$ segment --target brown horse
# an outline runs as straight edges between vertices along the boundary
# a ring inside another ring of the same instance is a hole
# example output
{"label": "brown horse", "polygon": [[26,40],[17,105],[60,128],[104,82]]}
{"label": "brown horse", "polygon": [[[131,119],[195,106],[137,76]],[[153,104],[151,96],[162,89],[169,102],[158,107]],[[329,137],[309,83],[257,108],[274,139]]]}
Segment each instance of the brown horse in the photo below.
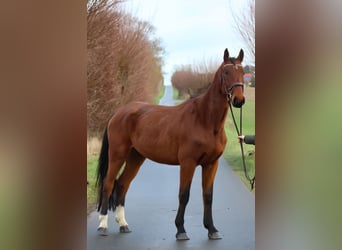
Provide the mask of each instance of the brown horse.
{"label": "brown horse", "polygon": [[[133,102],[123,107],[119,108],[115,114],[110,120],[104,134],[97,175],[97,182],[99,189],[99,200],[98,211],[100,211],[98,232],[102,235],[107,235],[108,221],[108,209],[115,209],[115,218],[120,227],[122,233],[130,232],[124,213],[125,196],[131,182],[136,175],[145,158],[161,163],[175,165],[180,165],[179,206],[175,221],[177,232],[176,236],[177,240],[185,240],[189,239],[184,228],[184,217],[185,209],[189,199],[189,191],[196,166],[202,165],[202,181],[204,212],[203,223],[208,232],[209,239],[221,239],[221,235],[215,227],[212,218],[212,205],[213,185],[218,165],[218,160],[224,149],[227,141],[224,129],[226,116],[230,102],[236,107],[240,107],[244,104],[243,85],[243,68],[241,64],[243,57],[242,48],[237,58],[230,58],[227,48],[224,50],[223,63],[219,66],[212,83],[206,93],[201,96],[188,100],[175,107],[160,106],[139,102]],[[120,170],[125,162],[125,168],[121,175],[118,175]]]}

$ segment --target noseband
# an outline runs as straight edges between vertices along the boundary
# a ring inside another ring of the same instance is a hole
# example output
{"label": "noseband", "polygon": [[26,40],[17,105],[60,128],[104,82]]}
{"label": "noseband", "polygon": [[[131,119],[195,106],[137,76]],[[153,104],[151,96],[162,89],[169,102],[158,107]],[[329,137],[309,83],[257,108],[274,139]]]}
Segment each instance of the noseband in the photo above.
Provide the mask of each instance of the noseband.
{"label": "noseband", "polygon": [[[226,92],[228,102],[230,102],[231,101],[232,93],[235,87],[237,87],[241,86],[243,89],[244,85],[244,84],[240,82],[233,83],[229,88],[224,84],[224,74],[222,70],[221,77],[221,85],[224,85],[224,88]],[[224,63],[223,68],[226,66],[231,66],[235,67],[236,70],[239,66],[242,67],[242,65],[240,64],[225,64]]]}

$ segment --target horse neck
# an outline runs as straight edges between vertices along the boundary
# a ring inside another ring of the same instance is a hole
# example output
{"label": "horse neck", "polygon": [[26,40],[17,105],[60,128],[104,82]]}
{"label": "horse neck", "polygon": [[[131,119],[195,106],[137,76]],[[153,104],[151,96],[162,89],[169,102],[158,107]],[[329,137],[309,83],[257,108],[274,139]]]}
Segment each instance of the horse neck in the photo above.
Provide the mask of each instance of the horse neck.
{"label": "horse neck", "polygon": [[203,110],[202,115],[203,122],[214,129],[214,131],[218,131],[224,127],[224,123],[227,115],[228,107],[227,97],[221,92],[220,83],[220,78],[218,73],[216,73],[214,80],[210,87],[204,96],[203,95],[200,101],[201,103],[201,110]]}

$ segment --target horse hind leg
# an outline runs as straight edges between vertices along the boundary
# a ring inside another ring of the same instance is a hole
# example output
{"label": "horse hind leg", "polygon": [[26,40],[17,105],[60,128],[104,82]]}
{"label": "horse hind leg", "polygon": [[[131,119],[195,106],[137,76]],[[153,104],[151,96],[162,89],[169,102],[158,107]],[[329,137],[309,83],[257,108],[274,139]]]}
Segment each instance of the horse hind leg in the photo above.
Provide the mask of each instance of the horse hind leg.
{"label": "horse hind leg", "polygon": [[123,172],[117,180],[115,184],[114,192],[115,194],[115,221],[119,224],[121,233],[128,233],[132,231],[128,228],[128,224],[125,218],[125,208],[124,210],[125,202],[125,197],[131,182],[137,174],[141,166],[145,159],[142,155],[133,148],[132,148],[129,153],[126,160],[126,165]]}
{"label": "horse hind leg", "polygon": [[113,160],[109,161],[109,166],[107,174],[103,181],[103,185],[101,197],[101,206],[100,210],[98,231],[100,235],[104,236],[108,235],[108,217],[109,201],[112,197],[112,192],[114,187],[115,179],[120,169],[124,162],[124,160]]}

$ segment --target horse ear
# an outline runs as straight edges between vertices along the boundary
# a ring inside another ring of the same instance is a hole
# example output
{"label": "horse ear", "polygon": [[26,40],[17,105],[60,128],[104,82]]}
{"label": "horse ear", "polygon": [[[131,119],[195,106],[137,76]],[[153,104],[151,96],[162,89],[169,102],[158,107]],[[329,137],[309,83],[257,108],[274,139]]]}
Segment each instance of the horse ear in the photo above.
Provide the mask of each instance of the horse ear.
{"label": "horse ear", "polygon": [[229,53],[227,47],[224,52],[224,57],[223,58],[225,63],[228,63],[229,59]]}
{"label": "horse ear", "polygon": [[237,59],[241,62],[240,63],[243,61],[244,53],[243,49],[240,50],[240,51]]}

